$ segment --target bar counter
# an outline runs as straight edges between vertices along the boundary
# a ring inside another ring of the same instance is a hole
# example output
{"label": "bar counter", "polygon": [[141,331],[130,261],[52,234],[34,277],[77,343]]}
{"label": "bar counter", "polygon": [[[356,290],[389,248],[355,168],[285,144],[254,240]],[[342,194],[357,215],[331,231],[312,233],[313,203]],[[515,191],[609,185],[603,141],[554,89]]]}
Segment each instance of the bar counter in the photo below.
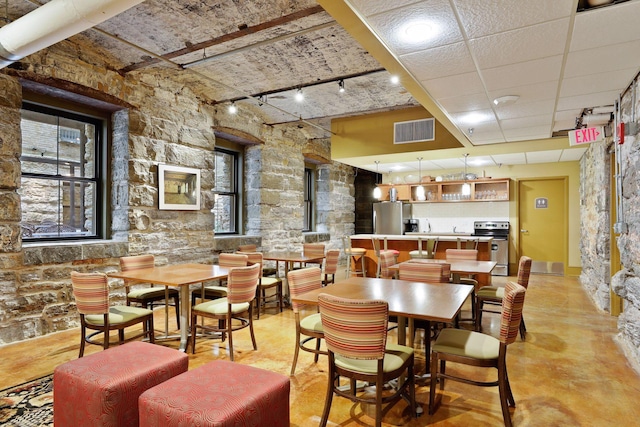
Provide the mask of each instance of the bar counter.
{"label": "bar counter", "polygon": [[[372,238],[376,237],[381,239],[381,249],[384,249],[383,243],[385,236],[387,239],[387,249],[393,249],[399,251],[398,260],[399,263],[410,259],[409,252],[418,249],[418,240],[422,239],[426,248],[424,241],[430,238],[438,238],[438,244],[435,256],[436,259],[445,259],[445,253],[446,249],[457,248],[457,242],[458,238],[462,239],[471,238],[470,233],[409,233],[404,235],[360,234],[350,236],[352,248],[363,248],[367,251],[365,255],[365,266],[368,277],[375,277],[377,268],[377,258],[374,251]],[[472,237],[479,240],[478,247],[478,260],[487,261],[491,260],[491,247],[492,237]],[[480,284],[485,285],[491,285],[491,274],[483,274],[476,277]]]}

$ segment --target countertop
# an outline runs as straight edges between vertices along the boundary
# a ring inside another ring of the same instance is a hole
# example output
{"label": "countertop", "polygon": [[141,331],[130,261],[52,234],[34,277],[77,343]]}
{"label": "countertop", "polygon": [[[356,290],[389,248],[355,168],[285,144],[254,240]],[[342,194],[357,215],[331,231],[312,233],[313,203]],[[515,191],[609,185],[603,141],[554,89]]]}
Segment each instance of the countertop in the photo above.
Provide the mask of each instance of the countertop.
{"label": "countertop", "polygon": [[[360,234],[349,236],[353,239],[370,239],[374,237],[384,239],[385,237],[389,240],[400,240],[409,241],[416,240],[421,237],[436,237],[440,240],[445,241],[455,241],[459,238],[471,237],[471,233],[408,233],[404,235],[366,234]],[[494,237],[477,237],[479,242],[491,242]]]}

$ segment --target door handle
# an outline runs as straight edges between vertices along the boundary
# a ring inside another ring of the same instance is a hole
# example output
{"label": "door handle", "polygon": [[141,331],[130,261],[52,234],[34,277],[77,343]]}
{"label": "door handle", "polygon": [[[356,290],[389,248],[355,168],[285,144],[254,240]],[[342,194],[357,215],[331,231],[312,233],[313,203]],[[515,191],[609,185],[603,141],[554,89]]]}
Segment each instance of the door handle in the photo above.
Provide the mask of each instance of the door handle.
{"label": "door handle", "polygon": [[521,229],[520,232],[523,233],[528,233],[528,230],[526,229]]}

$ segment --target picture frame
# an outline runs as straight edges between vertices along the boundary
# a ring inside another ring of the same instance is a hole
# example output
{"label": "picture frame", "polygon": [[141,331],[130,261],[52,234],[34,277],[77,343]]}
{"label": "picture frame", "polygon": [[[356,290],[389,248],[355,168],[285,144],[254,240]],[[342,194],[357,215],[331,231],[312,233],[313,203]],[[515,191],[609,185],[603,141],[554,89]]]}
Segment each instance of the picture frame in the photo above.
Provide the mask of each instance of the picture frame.
{"label": "picture frame", "polygon": [[158,164],[158,171],[159,193],[159,210],[200,210],[200,170],[195,168],[172,166],[164,164]]}

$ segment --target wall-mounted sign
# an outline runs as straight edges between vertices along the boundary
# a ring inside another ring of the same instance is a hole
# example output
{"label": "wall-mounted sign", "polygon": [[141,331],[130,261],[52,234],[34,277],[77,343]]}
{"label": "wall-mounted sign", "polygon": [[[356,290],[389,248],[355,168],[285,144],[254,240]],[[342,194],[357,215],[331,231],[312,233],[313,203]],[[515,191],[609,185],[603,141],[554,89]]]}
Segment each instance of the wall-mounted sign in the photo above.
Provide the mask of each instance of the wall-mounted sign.
{"label": "wall-mounted sign", "polygon": [[540,197],[542,198],[536,198],[535,201],[535,209],[547,209],[548,207],[548,199],[546,198]]}
{"label": "wall-mounted sign", "polygon": [[604,128],[601,125],[596,127],[583,128],[570,131],[569,130],[568,134],[570,146],[574,146],[581,145],[594,142],[603,141],[605,136]]}

